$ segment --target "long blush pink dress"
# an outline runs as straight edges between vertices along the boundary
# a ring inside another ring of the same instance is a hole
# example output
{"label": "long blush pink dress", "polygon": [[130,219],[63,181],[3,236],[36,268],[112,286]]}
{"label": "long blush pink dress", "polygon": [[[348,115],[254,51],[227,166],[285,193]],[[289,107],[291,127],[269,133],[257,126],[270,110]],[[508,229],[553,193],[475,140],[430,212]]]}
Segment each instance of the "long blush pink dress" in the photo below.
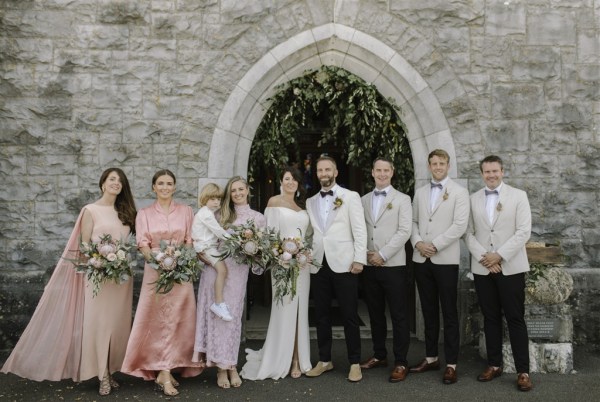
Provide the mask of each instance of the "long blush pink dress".
{"label": "long blush pink dress", "polygon": [[[177,284],[168,294],[156,294],[153,283],[158,277],[158,272],[146,264],[144,270],[143,283],[123,366],[121,372],[149,380],[155,380],[158,371],[165,370],[178,371],[184,377],[196,376],[202,372],[202,365],[191,361],[193,351],[196,316],[196,304],[192,283]],[[138,247],[146,246],[158,250],[161,239],[179,244],[192,244],[191,229],[193,218],[192,209],[188,206],[171,202],[169,213],[165,213],[157,202],[152,205],[139,211],[136,220],[136,232]]]}
{"label": "long blush pink dress", "polygon": [[120,285],[108,282],[102,285],[100,292],[96,298],[91,297],[91,285],[88,285],[84,274],[77,273],[71,260],[77,258],[81,233],[81,219],[86,209],[91,212],[94,223],[92,240],[97,241],[100,234],[110,234],[117,239],[129,235],[129,227],[123,225],[113,207],[90,204],[82,209],[61,258],[57,264],[28,325],[1,371],[5,373],[11,372],[24,378],[38,381],[47,380],[58,381],[65,378],[70,378],[78,382],[95,376],[102,378],[108,366],[110,373],[120,370],[131,322],[132,281]]}
{"label": "long blush pink dress", "polygon": [[[208,266],[201,275],[198,293],[198,302],[195,343],[194,350],[206,354],[206,363],[207,367],[216,366],[222,369],[232,369],[236,367],[240,344],[243,309],[249,270],[248,266],[236,263],[234,259],[229,258],[224,261],[227,267],[227,276],[223,293],[225,302],[228,306],[233,317],[233,321],[227,322],[222,320],[209,310],[214,301],[214,283],[216,279],[216,270]],[[249,205],[235,206],[237,217],[233,224],[238,225],[253,219],[257,227],[266,227],[265,217],[260,213],[251,209]]]}
{"label": "long blush pink dress", "polygon": [[[102,379],[107,370],[112,373],[120,370],[125,354],[131,327],[131,318],[133,294],[133,280],[129,280],[121,285],[111,281],[102,284],[99,292],[94,298],[93,293],[93,284],[87,283],[85,290],[85,302],[83,324],[81,364],[80,365],[80,381],[95,377]],[[86,207],[91,214],[93,221],[92,242],[98,242],[103,234],[110,234],[114,240],[125,240],[130,232],[129,227],[122,224],[114,207],[91,204]]]}

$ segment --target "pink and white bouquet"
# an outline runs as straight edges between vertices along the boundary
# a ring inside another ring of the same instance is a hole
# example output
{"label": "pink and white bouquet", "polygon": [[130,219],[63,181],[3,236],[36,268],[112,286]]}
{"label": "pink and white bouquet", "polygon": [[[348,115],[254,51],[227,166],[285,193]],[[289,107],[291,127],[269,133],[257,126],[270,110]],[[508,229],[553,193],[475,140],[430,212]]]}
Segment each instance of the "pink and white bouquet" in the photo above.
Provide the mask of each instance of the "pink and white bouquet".
{"label": "pink and white bouquet", "polygon": [[257,227],[253,220],[249,220],[245,223],[240,225],[232,225],[228,229],[229,236],[220,243],[219,250],[222,253],[217,256],[222,260],[229,258],[233,258],[237,263],[247,265],[256,274],[261,274],[272,265],[274,261],[274,257],[271,251],[273,246],[271,245],[278,239],[277,234],[273,229]]}
{"label": "pink and white bouquet", "polygon": [[308,241],[302,241],[301,237],[289,237],[280,239],[275,242],[271,251],[275,258],[275,262],[270,268],[272,273],[273,285],[275,289],[274,299],[283,304],[283,298],[289,294],[291,299],[295,298],[297,291],[297,280],[301,269],[307,269],[310,265],[317,266],[319,265],[312,260],[312,251]]}
{"label": "pink and white bouquet", "polygon": [[137,248],[133,236],[129,236],[124,240],[114,240],[110,234],[105,234],[100,237],[100,242],[81,242],[79,250],[79,259],[75,260],[71,260],[74,264],[77,272],[85,273],[87,278],[93,285],[93,296],[96,297],[102,284],[108,281],[112,281],[118,284],[124,283],[131,279],[133,273],[133,269],[137,263]]}
{"label": "pink and white bouquet", "polygon": [[175,284],[179,284],[196,281],[202,268],[202,264],[198,259],[195,250],[191,247],[184,245],[176,245],[164,240],[160,242],[160,250],[152,252],[152,256],[150,261],[148,261],[148,265],[159,272],[158,278],[154,283],[156,293],[165,294],[171,291]]}

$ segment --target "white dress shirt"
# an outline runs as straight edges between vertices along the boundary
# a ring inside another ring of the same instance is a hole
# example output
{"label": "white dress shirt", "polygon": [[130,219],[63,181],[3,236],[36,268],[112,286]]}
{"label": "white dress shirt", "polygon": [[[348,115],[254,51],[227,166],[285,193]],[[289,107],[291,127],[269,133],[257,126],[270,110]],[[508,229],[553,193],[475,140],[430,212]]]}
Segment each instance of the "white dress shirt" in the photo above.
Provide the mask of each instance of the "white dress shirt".
{"label": "white dress shirt", "polygon": [[442,180],[443,181],[437,182],[433,180],[432,178],[431,183],[437,184],[441,184],[442,188],[435,187],[431,187],[430,194],[430,201],[429,208],[430,214],[434,209],[436,204],[449,178],[447,177]]}
{"label": "white dress shirt", "polygon": [[333,196],[326,195],[328,196],[323,197],[319,194],[318,200],[319,206],[319,216],[321,220],[321,226],[324,230],[326,224],[329,213],[331,210],[335,199],[338,186],[336,183],[331,189],[329,189],[333,191]]}
{"label": "white dress shirt", "polygon": [[[499,199],[499,195],[503,182],[495,189],[499,194],[495,194],[486,195],[485,199],[486,201],[486,210],[490,224],[492,224],[494,219],[495,212],[494,211],[497,207]],[[492,191],[486,186],[485,190]]]}
{"label": "white dress shirt", "polygon": [[385,191],[386,195],[375,195],[373,191],[372,196],[372,215],[374,220],[376,220],[378,216],[382,206],[383,205],[387,194],[389,194],[391,187],[391,185],[383,189],[376,189],[374,190],[381,191]]}

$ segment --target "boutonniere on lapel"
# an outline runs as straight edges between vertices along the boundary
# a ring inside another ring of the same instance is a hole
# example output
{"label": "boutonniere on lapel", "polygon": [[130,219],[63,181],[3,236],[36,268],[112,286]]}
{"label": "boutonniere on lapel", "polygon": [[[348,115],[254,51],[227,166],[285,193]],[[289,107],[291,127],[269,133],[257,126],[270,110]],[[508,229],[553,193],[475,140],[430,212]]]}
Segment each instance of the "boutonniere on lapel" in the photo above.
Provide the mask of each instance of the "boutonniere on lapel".
{"label": "boutonniere on lapel", "polygon": [[391,210],[393,207],[392,203],[390,202],[386,205],[386,208],[387,210]]}
{"label": "boutonniere on lapel", "polygon": [[342,206],[343,204],[343,200],[341,198],[337,197],[336,197],[333,203],[334,207],[333,206],[333,210],[335,210]]}
{"label": "boutonniere on lapel", "polygon": [[499,201],[496,207],[496,209],[498,212],[502,211],[503,206],[502,205]]}
{"label": "boutonniere on lapel", "polygon": [[443,201],[446,201],[448,198],[449,196],[449,194],[446,188],[444,195],[443,193]]}

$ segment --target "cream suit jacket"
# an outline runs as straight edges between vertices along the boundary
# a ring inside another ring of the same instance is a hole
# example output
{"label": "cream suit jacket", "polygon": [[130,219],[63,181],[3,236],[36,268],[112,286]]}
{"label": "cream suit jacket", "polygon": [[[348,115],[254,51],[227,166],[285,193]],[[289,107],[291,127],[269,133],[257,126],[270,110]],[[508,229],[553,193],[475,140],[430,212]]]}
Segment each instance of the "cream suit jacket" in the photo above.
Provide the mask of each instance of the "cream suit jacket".
{"label": "cream suit jacket", "polygon": [[485,206],[486,198],[484,188],[471,195],[471,215],[465,239],[471,255],[471,269],[474,274],[489,275],[488,269],[481,265],[479,261],[484,253],[493,251],[498,253],[502,258],[502,274],[509,275],[530,271],[525,246],[531,235],[531,213],[527,195],[524,191],[515,188],[504,183],[499,193],[499,201],[494,213],[493,224],[489,221]]}
{"label": "cream suit jacket", "polygon": [[[432,263],[440,265],[454,265],[460,263],[460,239],[466,231],[469,218],[469,193],[466,189],[450,179],[448,179],[432,211],[429,210],[431,187],[429,183],[417,189],[413,202],[413,211],[411,243],[413,247],[420,241],[432,243],[438,251],[434,256],[430,258]],[[413,255],[413,262],[422,263],[427,259],[414,248]]]}
{"label": "cream suit jacket", "polygon": [[[332,271],[340,273],[349,272],[352,262],[366,264],[366,250],[367,236],[362,205],[358,193],[342,188],[338,184],[334,200],[339,198],[343,204],[329,212],[327,221],[322,225],[320,221],[318,197],[321,197],[319,193],[307,200],[307,210],[313,230],[313,259],[321,264],[326,253],[327,261]],[[312,274],[317,270],[311,269]]]}
{"label": "cream suit jacket", "polygon": [[362,197],[362,201],[367,231],[367,249],[373,251],[380,251],[386,259],[384,266],[406,266],[406,259],[405,244],[409,240],[412,226],[412,210],[410,197],[392,188],[385,197],[377,216],[373,216],[372,209],[373,192],[368,193]]}

